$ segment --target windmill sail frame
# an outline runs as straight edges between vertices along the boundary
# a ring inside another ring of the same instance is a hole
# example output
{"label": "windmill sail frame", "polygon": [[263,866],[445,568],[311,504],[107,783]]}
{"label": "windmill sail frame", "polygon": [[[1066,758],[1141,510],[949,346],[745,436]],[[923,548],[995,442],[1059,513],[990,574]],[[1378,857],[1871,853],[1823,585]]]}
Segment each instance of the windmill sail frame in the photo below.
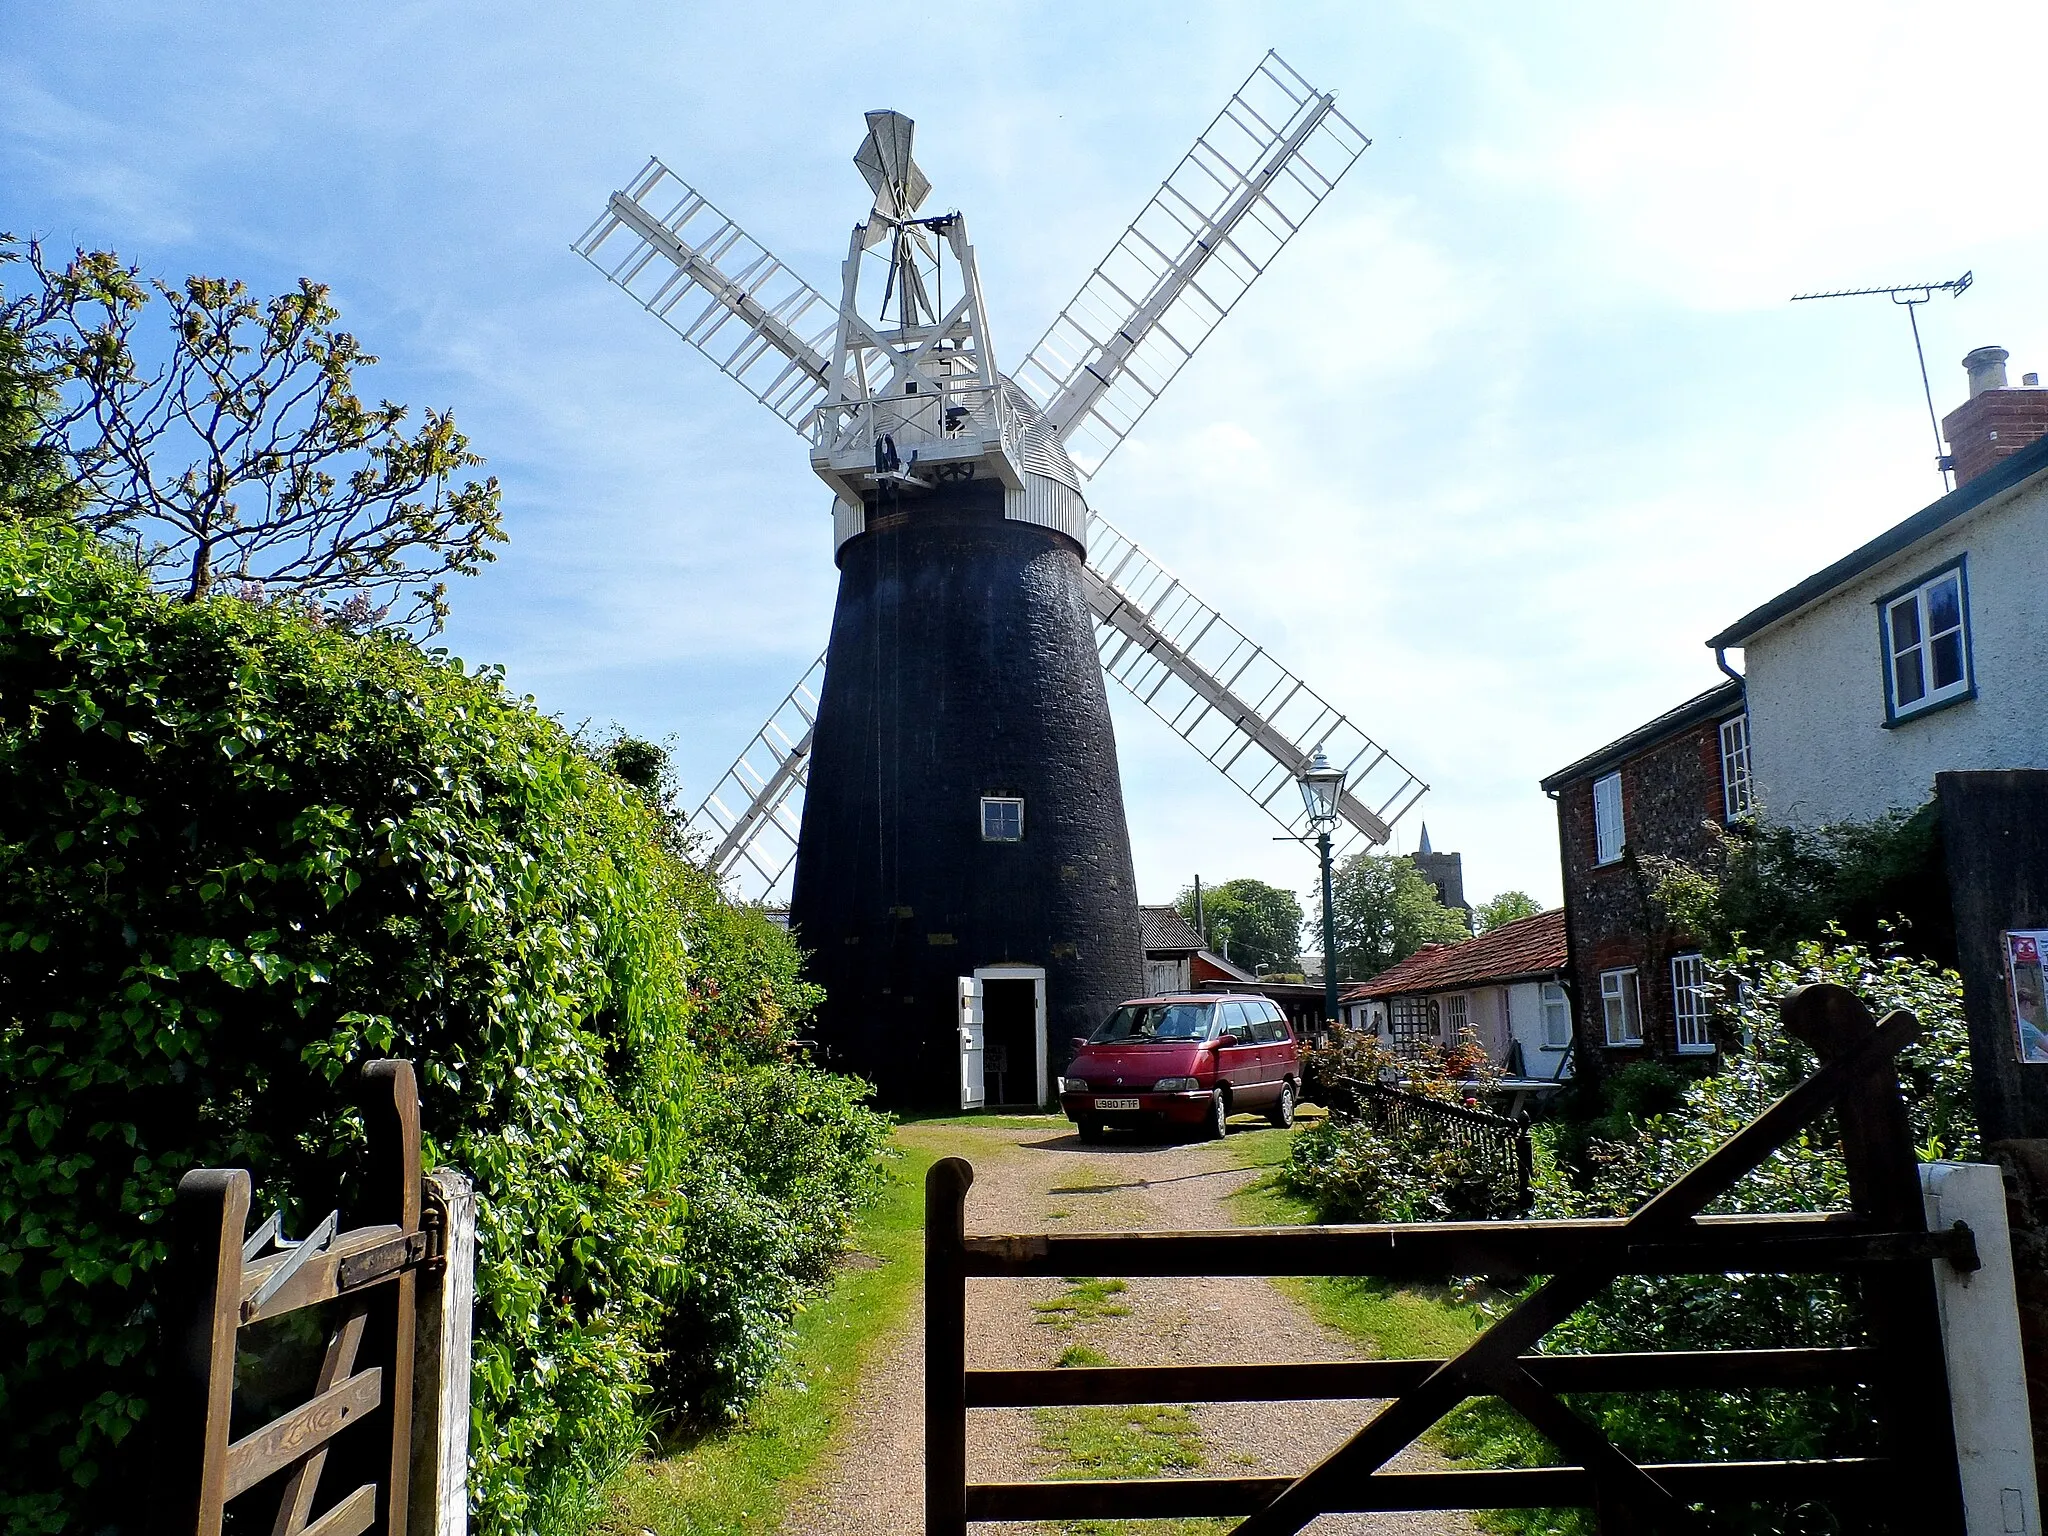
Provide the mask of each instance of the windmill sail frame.
{"label": "windmill sail frame", "polygon": [[605,211],[572,247],[792,427],[806,431],[814,410],[829,392],[829,354],[839,319],[838,306],[825,299],[657,158],[651,158],[625,190],[611,195]]}
{"label": "windmill sail frame", "polygon": [[1292,836],[1310,830],[1297,781],[1318,745],[1344,773],[1339,851],[1388,842],[1393,824],[1427,792],[1428,786],[1326,700],[1213,609],[1132,540],[1097,514],[1092,519],[1088,571],[1103,669],[1209,761]]}
{"label": "windmill sail frame", "polygon": [[714,875],[750,900],[766,901],[780,889],[795,859],[801,812],[826,658],[821,654],[686,822],[686,836]]}
{"label": "windmill sail frame", "polygon": [[1096,471],[1372,141],[1335,109],[1333,94],[1320,92],[1269,50],[1011,376],[1039,408],[1085,477]]}

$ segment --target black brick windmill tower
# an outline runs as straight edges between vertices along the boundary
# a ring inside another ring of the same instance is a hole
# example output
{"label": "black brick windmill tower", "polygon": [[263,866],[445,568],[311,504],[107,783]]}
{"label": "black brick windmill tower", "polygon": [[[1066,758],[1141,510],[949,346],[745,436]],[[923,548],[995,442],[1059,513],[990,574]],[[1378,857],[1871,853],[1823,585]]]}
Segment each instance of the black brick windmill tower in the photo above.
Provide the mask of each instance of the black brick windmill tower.
{"label": "black brick windmill tower", "polygon": [[1292,832],[1304,818],[1295,779],[1317,745],[1348,772],[1341,808],[1349,844],[1382,842],[1427,786],[1088,507],[1087,480],[1369,143],[1322,94],[1269,52],[1020,365],[1000,368],[963,215],[924,211],[931,187],[913,159],[910,119],[874,111],[856,158],[874,205],[852,232],[836,304],[814,291],[657,160],[617,194],[576,248],[808,440],[811,466],[830,488],[839,591],[827,650],[692,817],[713,869],[738,896],[772,900],[795,869],[789,916],[827,998],[815,1032],[830,1064],[871,1078],[889,1106],[924,1109],[1044,1101],[1077,1036],[1142,985],[1142,957],[1130,847],[1104,675],[1114,677]]}

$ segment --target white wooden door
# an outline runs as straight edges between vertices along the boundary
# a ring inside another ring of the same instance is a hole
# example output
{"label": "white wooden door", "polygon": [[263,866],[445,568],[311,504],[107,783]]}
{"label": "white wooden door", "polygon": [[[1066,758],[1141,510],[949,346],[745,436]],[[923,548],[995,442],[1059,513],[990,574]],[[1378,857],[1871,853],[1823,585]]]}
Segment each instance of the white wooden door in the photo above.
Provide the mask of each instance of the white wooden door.
{"label": "white wooden door", "polygon": [[981,1108],[986,1102],[984,1071],[984,1032],[982,984],[976,977],[959,977],[958,982],[959,1043],[961,1068],[961,1109],[968,1110]]}
{"label": "white wooden door", "polygon": [[1189,962],[1182,960],[1149,960],[1145,961],[1147,993],[1156,996],[1190,990],[1188,976]]}

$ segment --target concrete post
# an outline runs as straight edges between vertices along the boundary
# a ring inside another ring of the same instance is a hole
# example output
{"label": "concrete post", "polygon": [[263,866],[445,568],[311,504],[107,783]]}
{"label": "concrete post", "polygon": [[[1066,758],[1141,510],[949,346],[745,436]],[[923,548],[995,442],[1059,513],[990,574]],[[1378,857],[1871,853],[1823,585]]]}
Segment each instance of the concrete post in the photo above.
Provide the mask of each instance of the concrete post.
{"label": "concrete post", "polygon": [[2028,1395],[2002,1169],[1988,1164],[1933,1163],[1920,1168],[1928,1228],[1937,1232],[1964,1221],[1973,1231],[1982,1268],[1966,1274],[1943,1262],[1935,1265],[1937,1288],[1968,1536],[2000,1536],[2041,1531]]}
{"label": "concrete post", "polygon": [[467,1476],[477,1203],[470,1181],[460,1173],[440,1168],[424,1176],[424,1219],[429,1224],[439,1217],[444,1261],[438,1274],[423,1275],[418,1293],[411,1481],[412,1497],[408,1512],[407,1536],[467,1536]]}

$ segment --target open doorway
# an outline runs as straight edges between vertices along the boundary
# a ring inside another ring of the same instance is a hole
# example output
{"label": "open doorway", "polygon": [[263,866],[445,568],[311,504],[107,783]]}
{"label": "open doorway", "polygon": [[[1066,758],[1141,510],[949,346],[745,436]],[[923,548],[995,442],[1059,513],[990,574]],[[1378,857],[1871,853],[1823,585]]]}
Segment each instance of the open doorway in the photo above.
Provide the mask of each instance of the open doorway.
{"label": "open doorway", "polygon": [[983,1077],[987,1107],[1040,1107],[1046,1100],[1045,972],[1039,968],[993,967],[976,970],[974,978],[981,983],[984,1036]]}

